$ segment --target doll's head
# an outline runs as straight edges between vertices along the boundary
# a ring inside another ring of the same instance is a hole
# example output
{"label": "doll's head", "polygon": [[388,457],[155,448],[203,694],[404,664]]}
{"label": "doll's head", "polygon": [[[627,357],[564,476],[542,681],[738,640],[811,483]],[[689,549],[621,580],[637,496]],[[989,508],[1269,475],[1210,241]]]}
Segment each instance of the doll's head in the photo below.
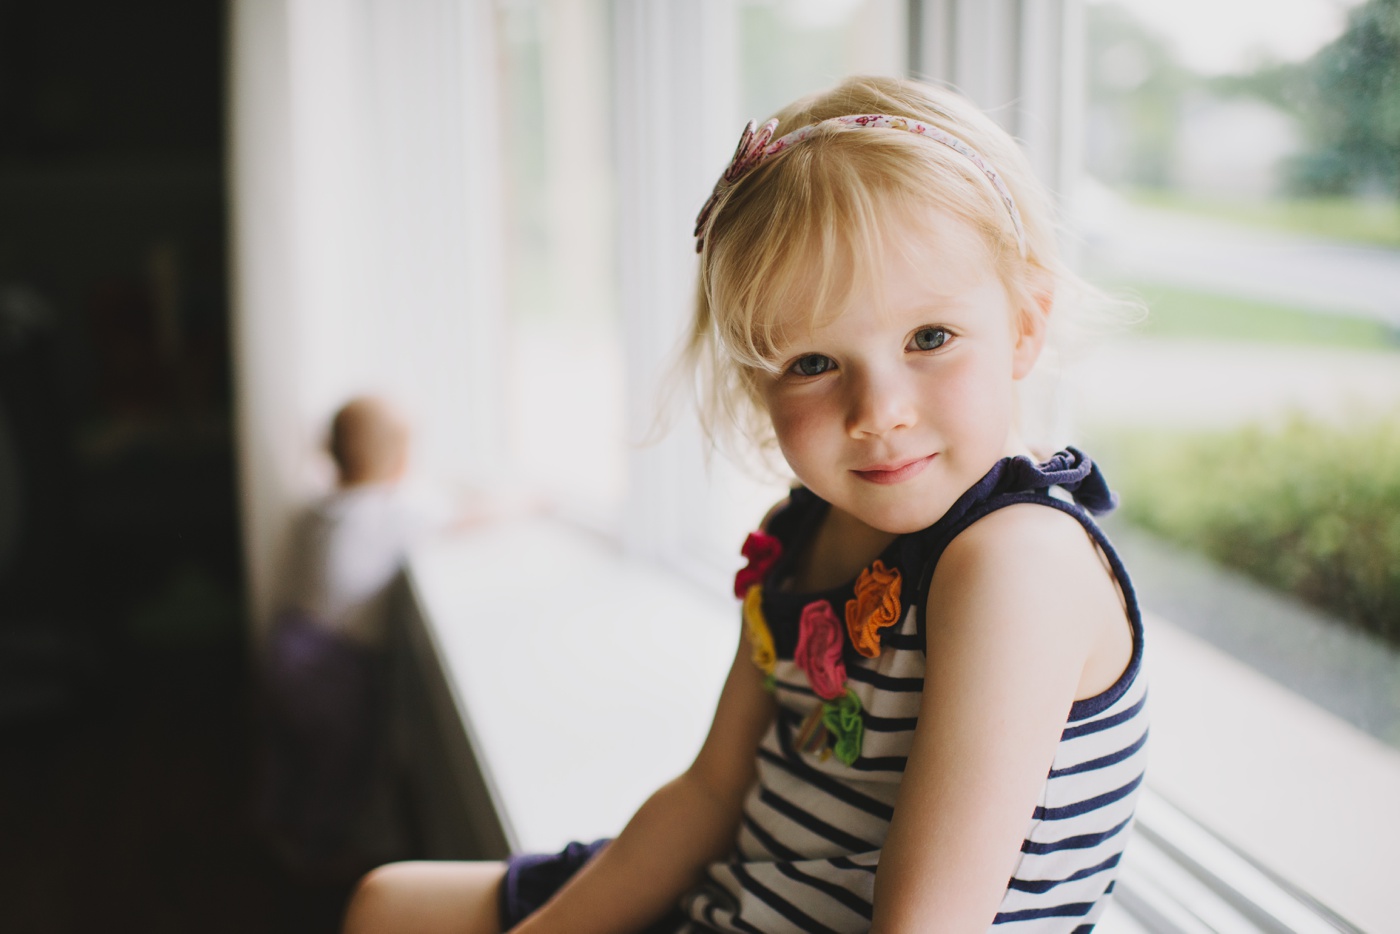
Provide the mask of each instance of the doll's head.
{"label": "doll's head", "polygon": [[405,473],[409,443],[409,430],[406,421],[393,406],[383,399],[372,396],[361,396],[348,401],[335,414],[332,420],[328,447],[337,469],[339,486],[344,487],[397,481]]}
{"label": "doll's head", "polygon": [[1037,351],[1058,292],[1076,280],[1061,264],[1048,200],[1015,140],[964,98],[943,88],[891,78],[860,77],[780,110],[770,137],[747,144],[748,158],[738,155],[696,225],[701,275],[687,352],[700,375],[702,421],[719,442],[734,434],[767,448],[773,444],[773,429],[761,387],[785,363],[778,358],[792,330],[824,324],[851,309],[881,308],[892,284],[886,280],[892,267],[919,277],[921,258],[933,252],[950,263],[971,263],[986,269],[1004,291],[1012,332],[1034,331]]}

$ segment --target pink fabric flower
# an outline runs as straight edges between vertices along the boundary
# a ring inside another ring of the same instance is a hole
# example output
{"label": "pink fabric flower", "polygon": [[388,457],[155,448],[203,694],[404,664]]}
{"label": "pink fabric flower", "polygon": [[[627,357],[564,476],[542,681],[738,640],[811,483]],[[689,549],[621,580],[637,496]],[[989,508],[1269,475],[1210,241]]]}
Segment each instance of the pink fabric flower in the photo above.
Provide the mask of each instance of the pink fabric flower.
{"label": "pink fabric flower", "polygon": [[748,565],[738,571],[735,578],[734,593],[737,598],[743,599],[749,588],[753,585],[762,581],[771,567],[781,556],[782,550],[780,540],[760,530],[749,534],[741,550],[742,555],[749,559]]}
{"label": "pink fabric flower", "polygon": [[832,700],[844,694],[847,675],[842,656],[844,641],[844,628],[829,601],[821,600],[806,604],[800,618],[798,639],[794,656],[794,663],[805,672],[816,694],[825,700]]}

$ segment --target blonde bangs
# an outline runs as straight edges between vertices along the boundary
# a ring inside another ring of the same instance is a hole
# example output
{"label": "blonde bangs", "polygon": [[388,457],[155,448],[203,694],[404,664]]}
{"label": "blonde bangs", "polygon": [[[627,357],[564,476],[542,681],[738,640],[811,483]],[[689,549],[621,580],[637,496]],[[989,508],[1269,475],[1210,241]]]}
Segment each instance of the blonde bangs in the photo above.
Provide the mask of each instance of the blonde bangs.
{"label": "blonde bangs", "polygon": [[862,183],[854,162],[823,155],[816,146],[793,153],[772,165],[762,167],[732,194],[720,215],[727,223],[717,224],[703,279],[722,350],[739,366],[775,371],[777,349],[789,339],[784,327],[798,319],[804,324],[828,320],[846,307],[854,290],[872,284],[885,241],[878,197]]}

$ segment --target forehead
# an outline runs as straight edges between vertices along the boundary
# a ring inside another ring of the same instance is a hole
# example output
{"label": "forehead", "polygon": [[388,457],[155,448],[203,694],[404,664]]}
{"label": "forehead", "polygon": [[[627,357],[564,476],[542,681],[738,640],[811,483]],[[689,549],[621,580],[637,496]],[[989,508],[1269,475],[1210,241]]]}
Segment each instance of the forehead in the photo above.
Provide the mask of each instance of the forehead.
{"label": "forehead", "polygon": [[820,328],[850,312],[875,315],[961,307],[993,286],[998,294],[1006,294],[988,239],[971,224],[941,209],[912,210],[892,204],[872,226],[873,236],[852,237],[839,249],[820,256],[812,247],[791,257],[768,309],[774,329],[775,344],[785,344],[794,336]]}

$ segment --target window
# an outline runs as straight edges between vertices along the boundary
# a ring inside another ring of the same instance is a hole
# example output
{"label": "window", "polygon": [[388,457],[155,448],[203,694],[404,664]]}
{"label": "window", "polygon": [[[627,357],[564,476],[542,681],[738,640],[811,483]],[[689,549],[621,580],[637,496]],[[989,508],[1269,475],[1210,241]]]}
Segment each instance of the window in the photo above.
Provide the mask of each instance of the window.
{"label": "window", "polygon": [[[689,307],[694,271],[692,220],[729,156],[744,120],[850,72],[917,73],[958,85],[1027,143],[1034,164],[1066,202],[1087,270],[1108,288],[1135,288],[1154,309],[1143,332],[1116,337],[1082,369],[1077,420],[1131,503],[1158,504],[1175,519],[1191,511],[1154,479],[1139,483],[1133,456],[1202,428],[1233,428],[1296,403],[1327,423],[1357,407],[1392,425],[1400,402],[1400,271],[1396,98],[1400,8],[1395,0],[1286,0],[1261,11],[1241,0],[1163,4],[1137,0],[463,0],[419,10],[380,1],[332,13],[244,11],[235,18],[234,169],[239,226],[240,384],[245,500],[254,586],[266,595],[271,545],[296,497],[295,439],[366,372],[454,430],[434,463],[502,471],[550,490],[565,517],[601,530],[631,556],[678,567],[722,593],[744,534],[783,489],[718,458],[705,470],[697,428],[680,413],[664,443],[642,447]],[[1158,659],[1187,646],[1176,682],[1202,722],[1225,723],[1202,679],[1208,667],[1224,685],[1257,687],[1277,732],[1235,750],[1289,754],[1304,729],[1359,754],[1364,767],[1338,770],[1325,758],[1283,766],[1251,787],[1200,746],[1179,755],[1163,722],[1157,764],[1181,763],[1179,807],[1363,924],[1390,850],[1337,850],[1338,840],[1388,840],[1400,831],[1390,776],[1400,776],[1394,654],[1351,630],[1287,627],[1271,602],[1252,627],[1224,627],[1189,570],[1201,563],[1136,558],[1161,547],[1123,523],[1116,530],[1149,600],[1184,638],[1161,637]],[[1290,824],[1263,813],[1266,836],[1247,843],[1237,831],[1284,778],[1317,782],[1289,803]],[[1332,520],[1314,534],[1322,549],[1348,546],[1360,526]],[[1393,502],[1366,515],[1400,530]],[[1184,630],[1199,620],[1223,653]],[[1302,816],[1321,828],[1313,838],[1293,832]],[[1239,603],[1223,616],[1234,624],[1254,613]],[[1383,805],[1356,810],[1366,793]]]}
{"label": "window", "polygon": [[[1087,2],[1085,169],[1075,203],[1086,268],[1103,286],[1137,292],[1152,309],[1143,329],[1110,341],[1082,368],[1077,417],[1126,501],[1115,533],[1139,579],[1146,604],[1164,617],[1158,656],[1190,669],[1162,674],[1163,696],[1218,663],[1222,689],[1193,740],[1178,744],[1162,722],[1151,783],[1177,805],[1265,864],[1364,926],[1389,924],[1386,911],[1366,890],[1364,863],[1393,807],[1349,784],[1349,776],[1400,776],[1395,609],[1400,589],[1386,543],[1400,530],[1400,489],[1394,481],[1400,431],[1400,246],[1400,125],[1385,116],[1400,104],[1400,5],[1384,0],[1275,3],[1266,18],[1246,2],[1155,4],[1130,0]],[[1283,753],[1316,742],[1333,760],[1325,774]],[[1212,722],[1253,728],[1207,738]],[[1287,807],[1292,826],[1286,838],[1277,832],[1279,807]],[[1283,785],[1258,772],[1276,767],[1296,777]],[[1240,708],[1266,695],[1277,699],[1245,716]],[[1284,787],[1299,793],[1286,803],[1276,796]],[[1209,747],[1228,740],[1225,760]]]}
{"label": "window", "polygon": [[615,531],[627,479],[624,363],[617,302],[612,134],[614,109],[609,62],[611,55],[610,22],[606,4],[514,0],[497,5],[498,52],[501,62],[500,112],[509,131],[500,135],[505,194],[508,361],[502,398],[508,408],[509,460],[521,479],[547,490],[564,513]]}
{"label": "window", "polygon": [[[669,369],[690,309],[695,262],[689,231],[746,118],[766,114],[794,95],[858,70],[897,73],[904,69],[903,3],[893,0],[834,0],[822,3],[762,2],[653,5],[514,0],[497,5],[502,109],[512,130],[505,137],[510,362],[506,384],[511,458],[519,475],[541,483],[561,500],[562,513],[600,529],[635,553],[670,564],[717,587],[731,573],[742,537],[785,490],[780,478],[754,476],[717,456],[706,464],[696,427],[682,397],[673,411],[664,406],[674,375]],[[671,427],[658,444],[654,429],[658,416]]]}
{"label": "window", "polygon": [[852,74],[901,75],[907,73],[907,4],[893,0],[821,0],[815,3],[798,0],[741,0],[739,7],[741,89],[741,112],[754,118],[769,114],[800,96]]}

